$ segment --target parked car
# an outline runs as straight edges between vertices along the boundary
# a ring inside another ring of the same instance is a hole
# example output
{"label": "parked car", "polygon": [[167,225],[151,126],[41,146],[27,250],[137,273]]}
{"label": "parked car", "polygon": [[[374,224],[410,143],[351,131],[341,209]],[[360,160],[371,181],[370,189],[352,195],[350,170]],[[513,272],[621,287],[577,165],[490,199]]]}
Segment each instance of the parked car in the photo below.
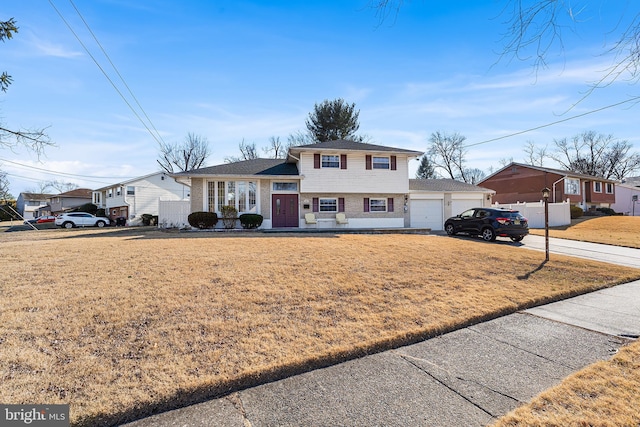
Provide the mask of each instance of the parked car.
{"label": "parked car", "polygon": [[55,218],[55,225],[66,228],[81,227],[93,226],[102,227],[110,224],[109,218],[103,217],[97,217],[91,214],[83,212],[73,212],[59,215]]}
{"label": "parked car", "polygon": [[55,222],[56,217],[54,216],[48,215],[50,216],[44,216],[37,218],[37,223],[46,223]]}
{"label": "parked car", "polygon": [[444,226],[445,230],[448,235],[454,235],[458,233],[465,233],[474,236],[479,235],[486,241],[494,241],[497,236],[508,237],[515,242],[521,241],[529,232],[527,219],[515,210],[500,208],[472,208],[456,216],[446,220]]}
{"label": "parked car", "polygon": [[24,219],[23,224],[27,225],[29,224],[33,224],[37,223],[37,219],[35,218],[33,219],[25,220]]}

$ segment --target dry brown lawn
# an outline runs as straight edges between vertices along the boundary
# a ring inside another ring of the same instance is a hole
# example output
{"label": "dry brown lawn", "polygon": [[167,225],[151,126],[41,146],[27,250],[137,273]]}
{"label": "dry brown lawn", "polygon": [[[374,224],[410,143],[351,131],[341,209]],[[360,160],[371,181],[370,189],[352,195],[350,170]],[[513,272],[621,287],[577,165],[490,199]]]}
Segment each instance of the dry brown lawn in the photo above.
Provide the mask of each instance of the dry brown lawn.
{"label": "dry brown lawn", "polygon": [[598,362],[567,378],[560,385],[542,393],[528,404],[515,410],[498,420],[492,427],[510,427],[523,426],[530,427],[573,426],[640,426],[640,340],[624,348],[611,360]]}
{"label": "dry brown lawn", "polygon": [[543,266],[539,252],[518,249],[507,241],[491,244],[474,239],[419,235],[266,235],[259,233],[170,233],[154,230],[98,229],[0,233],[0,268],[5,278],[0,284],[2,307],[0,314],[0,403],[70,403],[73,425],[111,425],[317,367],[416,341],[529,306],[640,278],[639,269],[600,265],[590,261],[557,256]]}
{"label": "dry brown lawn", "polygon": [[[550,237],[554,237],[568,239],[615,245],[636,248],[640,248],[640,217],[624,216],[606,216],[581,219],[574,225],[566,227],[551,228],[549,232]],[[529,233],[539,235],[544,235],[544,230],[538,229],[531,229]]]}

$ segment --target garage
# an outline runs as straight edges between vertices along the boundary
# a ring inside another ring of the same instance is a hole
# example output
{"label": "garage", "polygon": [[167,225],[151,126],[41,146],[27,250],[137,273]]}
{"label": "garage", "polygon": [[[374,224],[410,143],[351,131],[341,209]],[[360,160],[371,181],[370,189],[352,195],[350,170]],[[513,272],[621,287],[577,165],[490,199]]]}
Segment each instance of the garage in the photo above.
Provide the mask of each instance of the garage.
{"label": "garage", "polygon": [[443,200],[430,200],[412,199],[410,209],[410,223],[412,228],[429,228],[432,230],[443,230]]}
{"label": "garage", "polygon": [[483,207],[483,199],[481,194],[479,198],[472,198],[458,199],[452,198],[451,204],[452,208],[452,215],[457,215],[463,212],[468,209],[479,207]]}
{"label": "garage", "polygon": [[457,215],[470,208],[490,206],[492,196],[495,191],[451,179],[409,179],[409,222],[411,228],[429,228],[434,231],[443,231],[443,222],[449,217]]}

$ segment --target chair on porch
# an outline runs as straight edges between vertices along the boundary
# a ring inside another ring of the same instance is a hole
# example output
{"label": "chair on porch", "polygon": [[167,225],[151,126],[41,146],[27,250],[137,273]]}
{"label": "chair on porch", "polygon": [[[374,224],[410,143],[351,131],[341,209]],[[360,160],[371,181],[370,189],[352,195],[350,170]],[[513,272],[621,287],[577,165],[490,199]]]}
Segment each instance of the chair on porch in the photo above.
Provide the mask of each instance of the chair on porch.
{"label": "chair on porch", "polygon": [[337,213],[336,216],[336,225],[345,225],[349,222],[344,213]]}
{"label": "chair on porch", "polygon": [[306,213],[305,216],[305,223],[308,225],[315,224],[317,227],[317,220],[314,213]]}

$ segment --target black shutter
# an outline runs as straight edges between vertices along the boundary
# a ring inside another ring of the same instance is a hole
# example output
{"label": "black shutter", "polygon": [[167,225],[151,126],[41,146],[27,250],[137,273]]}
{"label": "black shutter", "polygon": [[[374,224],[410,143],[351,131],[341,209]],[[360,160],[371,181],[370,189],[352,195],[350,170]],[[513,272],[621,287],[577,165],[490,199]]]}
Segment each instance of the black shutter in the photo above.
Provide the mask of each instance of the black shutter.
{"label": "black shutter", "polygon": [[397,170],[397,160],[396,156],[393,156],[393,154],[390,158],[390,162],[391,170]]}
{"label": "black shutter", "polygon": [[315,197],[313,199],[313,212],[319,212],[319,198]]}
{"label": "black shutter", "polygon": [[390,212],[394,212],[394,198],[388,198],[387,201],[387,211]]}
{"label": "black shutter", "polygon": [[345,154],[341,155],[340,156],[340,169],[347,169],[347,155]]}
{"label": "black shutter", "polygon": [[338,212],[345,212],[345,199],[341,197],[341,198],[338,199]]}
{"label": "black shutter", "polygon": [[370,155],[366,155],[366,168],[367,170],[371,170],[372,168],[372,156]]}
{"label": "black shutter", "polygon": [[314,169],[319,169],[320,167],[320,154],[315,153],[314,156]]}
{"label": "black shutter", "polygon": [[364,212],[369,212],[369,198],[364,198]]}

